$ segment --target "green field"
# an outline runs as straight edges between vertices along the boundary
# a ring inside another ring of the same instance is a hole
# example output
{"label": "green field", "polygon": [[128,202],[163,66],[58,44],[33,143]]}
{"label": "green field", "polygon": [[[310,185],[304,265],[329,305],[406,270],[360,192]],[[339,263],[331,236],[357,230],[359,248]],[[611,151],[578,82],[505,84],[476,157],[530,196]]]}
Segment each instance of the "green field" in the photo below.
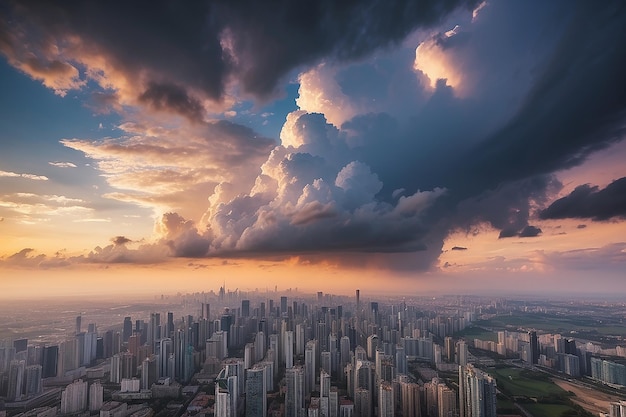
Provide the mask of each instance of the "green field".
{"label": "green field", "polygon": [[[535,416],[540,417],[559,417],[563,416],[565,412],[571,413],[576,411],[571,407],[566,405],[558,404],[547,404],[538,403],[534,404],[523,404],[523,407]],[[570,415],[578,415],[576,414],[567,414]]]}
{"label": "green field", "polygon": [[531,328],[551,332],[569,333],[583,335],[589,337],[596,336],[596,338],[600,338],[604,336],[611,335],[626,337],[626,326],[620,324],[615,322],[600,321],[592,318],[577,316],[560,316],[548,315],[540,313],[518,313],[511,315],[501,315],[490,319],[477,322],[479,326],[495,329],[515,329],[520,328],[529,329]]}
{"label": "green field", "polygon": [[497,342],[498,338],[497,333],[478,327],[468,327],[462,331],[455,334],[456,337],[463,337],[468,340],[478,339],[488,341],[492,341]]}
{"label": "green field", "polygon": [[555,396],[566,395],[565,391],[547,379],[547,377],[543,374],[517,368],[501,368],[489,372],[495,375],[499,389],[511,396],[521,396],[535,398],[540,398],[550,396]]}

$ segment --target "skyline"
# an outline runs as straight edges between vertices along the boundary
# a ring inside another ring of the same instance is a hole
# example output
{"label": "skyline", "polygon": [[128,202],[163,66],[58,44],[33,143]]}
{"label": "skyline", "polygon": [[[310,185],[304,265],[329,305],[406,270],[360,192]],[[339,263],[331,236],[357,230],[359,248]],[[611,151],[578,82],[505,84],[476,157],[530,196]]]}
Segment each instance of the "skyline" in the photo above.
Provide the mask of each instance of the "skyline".
{"label": "skyline", "polygon": [[185,8],[174,4],[28,3],[11,2],[0,9],[0,118],[0,262],[6,299],[27,294],[114,293],[124,288],[203,289],[207,278],[244,289],[272,287],[349,292],[356,288],[394,292],[517,292],[626,293],[623,272],[626,267],[626,145],[624,139],[626,11],[620,2],[539,4],[453,1],[445,3],[371,2],[363,4],[317,3],[304,12],[298,3],[212,2]]}

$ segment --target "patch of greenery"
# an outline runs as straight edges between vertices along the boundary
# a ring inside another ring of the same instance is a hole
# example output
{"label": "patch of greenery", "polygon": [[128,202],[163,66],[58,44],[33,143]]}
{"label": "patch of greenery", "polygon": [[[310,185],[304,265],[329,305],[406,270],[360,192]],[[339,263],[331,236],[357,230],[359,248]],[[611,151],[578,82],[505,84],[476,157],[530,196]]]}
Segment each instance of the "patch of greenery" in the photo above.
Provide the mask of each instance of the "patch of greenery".
{"label": "patch of greenery", "polygon": [[473,327],[468,327],[461,331],[455,334],[456,337],[462,337],[468,340],[478,339],[488,341],[492,341],[497,342],[498,338],[497,333],[484,329],[480,327],[472,326]]}
{"label": "patch of greenery", "polygon": [[561,396],[566,394],[565,391],[550,381],[547,376],[542,373],[516,368],[499,368],[492,371],[495,375],[499,389],[511,396],[518,397],[522,396],[536,398],[542,398],[550,396]]}
{"label": "patch of greenery", "polygon": [[554,404],[534,403],[532,404],[524,404],[524,408],[528,410],[532,414],[535,416],[548,417],[563,417],[570,416],[572,417],[581,415],[575,409],[567,405],[559,404]]}

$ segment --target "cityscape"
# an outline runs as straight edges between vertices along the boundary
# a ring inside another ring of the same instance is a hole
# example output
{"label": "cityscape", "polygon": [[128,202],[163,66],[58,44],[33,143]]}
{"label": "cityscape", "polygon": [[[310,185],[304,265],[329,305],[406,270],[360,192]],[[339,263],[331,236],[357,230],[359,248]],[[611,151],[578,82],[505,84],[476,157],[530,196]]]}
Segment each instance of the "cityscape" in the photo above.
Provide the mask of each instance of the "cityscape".
{"label": "cityscape", "polygon": [[0,2],[0,417],[626,417],[626,5],[624,0],[418,0],[206,0],[202,1],[4,0]]}
{"label": "cityscape", "polygon": [[162,296],[126,304],[111,300],[96,306],[71,300],[40,307],[46,316],[55,311],[54,325],[28,327],[36,317],[23,317],[25,323],[2,327],[0,354],[0,391],[3,416],[206,416],[344,416],[422,416],[427,417],[514,416],[621,416],[626,407],[626,304],[566,299],[512,299],[475,296],[407,297],[378,297],[373,294],[336,295],[322,292],[308,294],[291,289],[286,291],[242,292],[223,286],[216,291]]}

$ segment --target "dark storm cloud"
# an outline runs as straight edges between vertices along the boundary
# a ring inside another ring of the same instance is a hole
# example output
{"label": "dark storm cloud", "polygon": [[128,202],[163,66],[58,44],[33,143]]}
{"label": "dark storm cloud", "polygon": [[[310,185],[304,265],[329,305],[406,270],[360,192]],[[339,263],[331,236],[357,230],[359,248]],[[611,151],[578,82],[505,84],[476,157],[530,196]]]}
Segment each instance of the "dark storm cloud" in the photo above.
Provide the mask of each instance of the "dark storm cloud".
{"label": "dark storm cloud", "polygon": [[181,86],[169,83],[162,83],[150,82],[147,88],[139,97],[139,102],[148,103],[154,110],[174,112],[183,115],[192,121],[198,122],[202,120],[203,111],[204,111],[202,104],[196,99],[188,95],[187,91]]}
{"label": "dark storm cloud", "polygon": [[[605,188],[601,190],[596,186],[592,186],[588,184],[578,186],[575,190],[565,197],[559,199],[554,202],[548,207],[540,212],[540,217],[544,219],[587,218],[595,220],[607,220],[614,217],[626,217],[626,176],[613,182]],[[586,227],[584,225],[579,225],[578,228]]]}
{"label": "dark storm cloud", "polygon": [[350,60],[361,57],[377,49],[401,41],[416,27],[433,25],[462,4],[469,9],[477,2],[452,0],[438,1],[391,1],[379,0],[357,1],[300,1],[278,0],[269,2],[246,1],[242,2],[219,2],[215,10],[217,15],[226,22],[223,26],[231,32],[235,56],[243,58],[235,66],[247,91],[262,95],[272,92],[277,81],[291,69],[304,64],[310,64],[324,57],[331,57],[338,60]]}
{"label": "dark storm cloud", "polygon": [[536,237],[543,232],[542,231],[542,230],[536,226],[528,225],[521,230],[519,234],[520,237]]}
{"label": "dark storm cloud", "polygon": [[[416,27],[433,25],[461,5],[470,10],[475,1],[467,0],[426,1],[418,2],[401,0],[333,1],[219,1],[184,3],[164,1],[112,2],[82,1],[50,2],[46,1],[14,2],[3,7],[0,25],[0,49],[15,66],[29,58],[33,61],[27,64],[40,71],[62,71],[67,75],[76,70],[72,65],[46,57],[52,46],[72,50],[74,40],[80,39],[82,51],[74,51],[78,56],[69,56],[69,61],[79,61],[79,55],[87,51],[100,53],[115,70],[134,75],[130,78],[148,77],[147,81],[154,84],[145,95],[157,98],[156,105],[173,105],[173,110],[185,112],[195,109],[194,100],[184,91],[193,90],[201,92],[203,96],[219,101],[223,96],[225,85],[233,79],[238,80],[246,92],[265,97],[274,92],[277,82],[293,69],[331,56],[335,59],[348,60],[361,57],[377,49],[399,42]],[[185,86],[176,86],[172,91],[172,83],[184,82]]]}
{"label": "dark storm cloud", "polygon": [[[621,140],[624,134],[626,107],[626,60],[622,51],[626,41],[626,9],[617,2],[596,3],[551,3],[548,11],[516,2],[513,9],[523,4],[525,20],[494,23],[483,36],[479,45],[466,37],[459,43],[445,46],[452,52],[466,53],[463,48],[477,49],[481,46],[492,52],[479,55],[483,62],[470,64],[485,66],[485,74],[491,74],[506,64],[501,56],[493,54],[494,46],[508,39],[520,47],[507,53],[532,53],[538,48],[519,34],[529,18],[549,39],[533,39],[539,43],[554,42],[554,47],[533,65],[528,90],[519,106],[501,127],[491,132],[485,132],[495,113],[508,106],[493,106],[491,91],[485,91],[481,101],[459,99],[445,82],[439,82],[434,94],[408,127],[397,126],[387,120],[384,126],[371,115],[359,116],[344,124],[365,145],[356,148],[360,159],[370,165],[385,185],[379,196],[389,198],[399,187],[411,191],[439,186],[449,191],[432,213],[436,219],[448,218],[443,227],[469,227],[478,221],[486,221],[501,231],[501,237],[519,236],[522,231],[533,234],[533,229],[526,229],[533,207],[545,205],[560,186],[551,173],[582,163],[592,153]],[[551,23],[553,12],[562,16],[558,22]],[[508,4],[489,5],[502,11]],[[515,77],[503,85],[515,86]],[[536,23],[543,18],[543,26]]]}
{"label": "dark storm cloud", "polygon": [[119,246],[124,245],[128,243],[132,242],[132,240],[127,238],[124,236],[117,236],[113,238],[112,237],[111,241],[115,246]]}
{"label": "dark storm cloud", "polygon": [[626,108],[626,64],[622,47],[626,44],[626,11],[620,2],[607,2],[600,4],[578,2],[571,12],[564,11],[565,17],[570,14],[567,27],[550,59],[537,69],[539,75],[515,117],[503,128],[471,150],[471,154],[461,162],[464,171],[470,173],[464,185],[494,186],[498,183],[551,172],[580,164],[593,151],[604,148],[621,139],[624,133],[624,112]]}
{"label": "dark storm cloud", "polygon": [[527,225],[519,231],[508,227],[502,230],[499,234],[499,239],[505,238],[516,237],[520,237],[524,238],[531,237],[535,237],[539,236],[542,232],[540,228],[531,225]]}
{"label": "dark storm cloud", "polygon": [[[552,173],[581,163],[589,154],[621,139],[626,107],[626,63],[622,49],[626,42],[626,9],[618,2],[587,3],[556,3],[500,2],[488,6],[477,21],[477,32],[466,31],[448,38],[438,34],[436,44],[458,60],[448,64],[466,72],[473,93],[464,98],[442,78],[433,89],[403,61],[410,83],[403,84],[405,96],[391,95],[410,117],[401,118],[391,110],[366,108],[337,128],[322,114],[302,113],[289,129],[282,128],[291,137],[290,148],[277,146],[266,159],[273,142],[261,147],[253,130],[223,121],[212,124],[211,133],[233,138],[218,152],[205,152],[234,171],[254,165],[246,156],[256,151],[264,163],[253,187],[223,198],[215,195],[205,215],[206,230],[172,212],[162,217],[162,242],[173,256],[251,256],[300,254],[341,257],[362,265],[364,253],[385,253],[393,262],[392,268],[427,269],[437,261],[449,232],[487,223],[501,231],[500,237],[537,237],[542,230],[529,224],[537,207],[545,207],[560,185]],[[339,2],[328,1],[306,3],[285,1],[194,3],[192,12],[175,3],[131,4],[99,3],[27,3],[16,6],[22,17],[32,15],[45,36],[59,37],[74,33],[101,51],[119,71],[147,76],[138,97],[157,110],[172,110],[193,120],[199,116],[200,98],[220,99],[228,82],[238,81],[245,91],[261,96],[272,93],[278,81],[292,69],[322,60],[346,62],[403,39],[412,28],[437,22],[456,6],[456,2],[402,3],[389,1]],[[387,93],[385,88],[369,88],[364,101],[359,84],[383,75],[377,71],[358,79],[345,72],[338,89],[365,102]],[[122,247],[95,253],[99,259],[129,259]],[[152,138],[136,150],[143,155],[154,146]],[[14,43],[15,35],[0,32],[0,38]],[[159,149],[158,153],[171,157],[172,149]],[[412,95],[420,95],[413,101],[402,101]]]}

